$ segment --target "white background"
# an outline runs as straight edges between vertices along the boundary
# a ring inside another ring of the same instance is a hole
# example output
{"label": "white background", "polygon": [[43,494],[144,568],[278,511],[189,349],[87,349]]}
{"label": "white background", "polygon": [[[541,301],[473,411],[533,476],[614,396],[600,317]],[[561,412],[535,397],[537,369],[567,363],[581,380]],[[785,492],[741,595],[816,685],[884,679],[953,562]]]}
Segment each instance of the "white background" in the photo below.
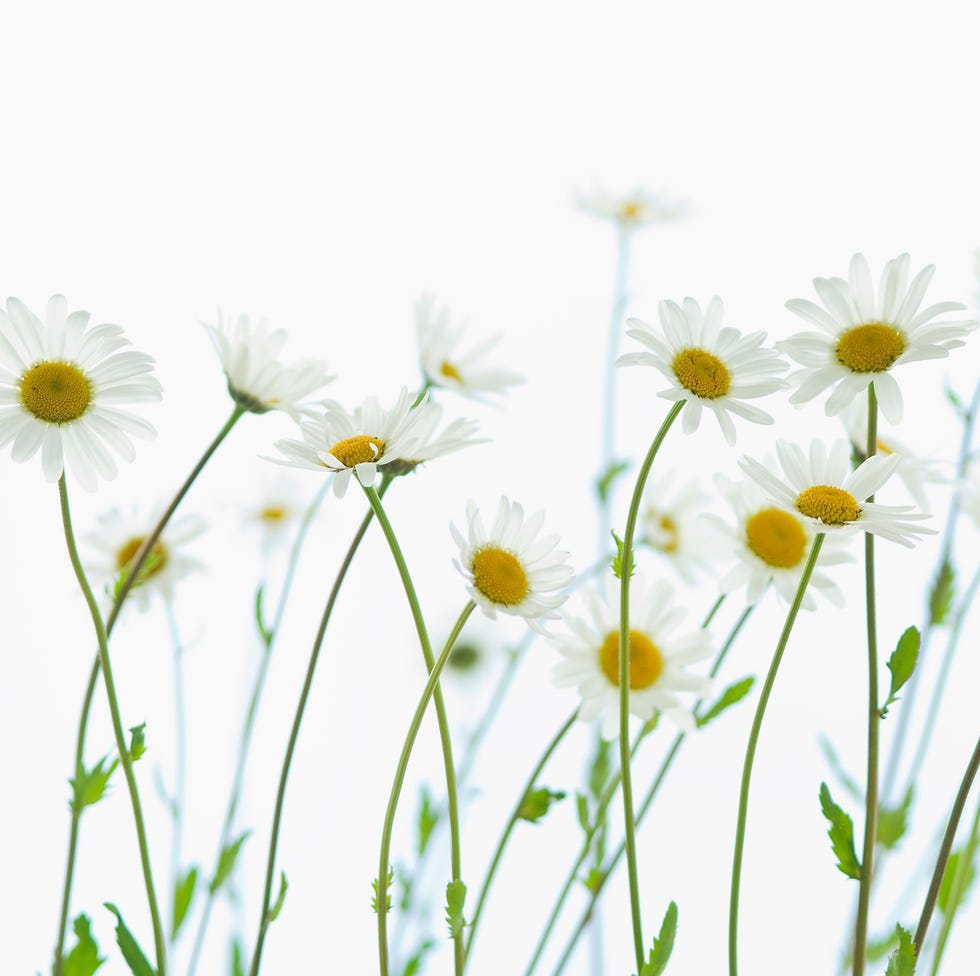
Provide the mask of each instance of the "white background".
{"label": "white background", "polygon": [[[528,378],[500,412],[444,398],[448,411],[478,417],[491,443],[434,464],[391,493],[390,508],[437,635],[465,602],[447,528],[470,496],[490,508],[502,492],[544,509],[580,568],[595,549],[589,486],[597,465],[600,375],[613,270],[614,232],[572,206],[575,187],[646,188],[689,201],[689,218],[637,234],[629,312],[652,321],[659,298],[724,296],[727,323],[785,338],[801,326],[782,306],[788,297],[812,297],[811,277],[845,273],[851,253],[863,249],[875,269],[900,252],[939,266],[927,300],[975,301],[980,145],[976,120],[976,27],[962,2],[699,3],[343,4],[29,4],[3,14],[0,289],[40,311],[51,292],[126,328],[137,347],[157,356],[165,401],[144,411],[160,432],[115,482],[74,498],[80,533],[108,506],[166,499],[230,410],[218,364],[200,324],[224,310],[265,316],[291,333],[287,356],[322,355],[338,378],[329,392],[348,405],[419,383],[411,306],[428,289],[472,321],[474,333],[504,332],[498,359]],[[267,941],[263,972],[375,972],[370,889],[389,778],[423,676],[406,609],[378,534],[366,542],[332,625],[290,784],[279,862],[292,887]],[[2,596],[0,915],[5,972],[28,975],[48,967],[61,889],[75,721],[94,646],[60,539],[56,494],[35,462],[1,474]],[[854,886],[835,870],[815,794],[828,773],[815,742],[826,731],[857,775],[862,767],[865,686],[860,573],[844,573],[849,608],[801,620],[777,686],[755,770],[744,878],[741,941],[745,972],[833,972]],[[190,763],[185,861],[211,860],[246,688],[258,654],[247,616],[261,566],[257,536],[242,527],[270,466],[256,458],[292,429],[283,417],[245,417],[186,503],[213,523],[196,551],[210,572],[182,588],[178,622],[187,644]],[[689,744],[655,816],[639,833],[645,929],[652,935],[670,898],[681,906],[674,974],[723,972],[730,853],[749,706]],[[320,603],[363,507],[356,492],[328,504],[313,532],[261,715],[249,777],[243,923],[252,944],[275,782]],[[550,686],[554,650],[536,644],[485,751],[464,823],[464,875],[474,893],[515,792],[575,698]],[[474,976],[521,971],[578,837],[569,800],[543,826],[520,826],[488,907],[470,969]],[[150,751],[139,770],[160,887],[166,889],[169,824],[153,788],[154,770],[172,782],[170,650],[160,605],[127,617],[113,642],[126,725],[147,720]],[[152,946],[122,779],[108,801],[85,813],[72,913],[90,913],[103,949],[113,942],[105,900],[118,903],[147,950]],[[895,916],[895,901],[949,803],[974,741],[976,664],[959,661],[903,864],[883,880],[872,930],[915,921],[920,895]],[[940,391],[945,376],[967,397],[978,373],[976,339],[946,362],[911,366],[901,376],[908,412],[899,437],[930,456],[951,458],[959,432]],[[917,619],[936,544],[909,552],[881,543],[881,647]],[[709,419],[695,439],[672,433],[662,463],[702,477],[771,446],[773,431],[740,427],[738,450],[729,450]],[[665,411],[652,374],[623,374],[618,451],[641,456]],[[623,874],[607,892],[605,973],[628,973],[633,963]],[[765,670],[782,612],[770,606],[756,617],[724,677]],[[554,787],[575,790],[591,738],[578,729],[543,780]],[[450,711],[461,730],[474,719],[495,672],[493,663],[473,682],[447,688]],[[801,413],[774,401],[778,436],[837,435],[817,405]],[[225,973],[228,912],[220,911],[201,973]],[[427,728],[411,771],[439,788],[438,744]],[[976,916],[960,920],[946,971],[964,972]],[[111,749],[111,737],[101,696],[89,740],[90,762]],[[406,791],[396,842],[407,857],[417,780]],[[956,548],[966,578],[977,535],[964,523]],[[705,589],[690,599],[695,620],[713,598]],[[319,478],[298,472],[294,481],[308,495]],[[115,950],[106,976],[125,971]],[[505,624],[487,640],[522,633]]]}

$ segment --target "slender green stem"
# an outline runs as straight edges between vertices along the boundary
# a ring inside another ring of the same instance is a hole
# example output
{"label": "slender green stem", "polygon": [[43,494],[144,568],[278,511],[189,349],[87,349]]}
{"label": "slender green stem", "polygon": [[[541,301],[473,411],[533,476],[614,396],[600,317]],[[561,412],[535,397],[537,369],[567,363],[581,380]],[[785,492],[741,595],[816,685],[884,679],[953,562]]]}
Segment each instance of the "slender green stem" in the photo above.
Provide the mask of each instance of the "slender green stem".
{"label": "slender green stem", "polygon": [[823,543],[824,535],[819,533],[814,540],[793,601],[776,647],[773,658],[762,689],[750,732],[742,773],[733,860],[729,920],[729,976],[737,976],[737,931],[741,873],[747,818],[749,791],[752,769],[764,714],[772,691],[780,663]]}
{"label": "slender green stem", "polygon": [[166,976],[166,945],[153,880],[142,809],[129,750],[125,738],[108,651],[108,638],[105,625],[78,555],[73,532],[65,476],[63,472],[58,482],[65,537],[71,563],[89,609],[98,641],[100,665],[104,680],[116,744],[130,796],[148,903],[152,920],[158,976]]}
{"label": "slender green stem", "polygon": [[[180,876],[184,811],[186,803],[186,762],[187,750],[185,694],[184,690],[183,647],[178,630],[173,603],[167,599],[165,610],[171,640],[173,656],[174,709],[175,759],[175,775],[174,794],[171,801],[172,826],[170,866],[170,892],[175,892]],[[172,911],[176,908],[175,900],[171,898],[170,934],[174,935],[176,918]]]}
{"label": "slender green stem", "polygon": [[[391,837],[398,801],[411,754],[423,717],[429,703],[437,692],[440,676],[458,637],[470,615],[475,608],[475,603],[468,601],[451,632],[439,657],[429,669],[429,676],[405,738],[390,792],[384,820],[380,849],[376,894],[376,910],[378,918],[379,958],[381,975],[388,976],[388,953],[386,925],[383,921],[387,915],[389,900],[387,890]],[[461,972],[461,961],[457,950],[456,957],[457,973]],[[458,947],[462,944],[461,932],[454,941]],[[453,881],[461,880],[455,871]]]}
{"label": "slender green stem", "polygon": [[621,565],[619,655],[619,737],[629,889],[633,938],[638,972],[643,968],[644,946],[640,905],[630,762],[630,751],[628,729],[630,680],[629,649],[630,642],[629,625],[629,585],[633,568],[632,549],[634,535],[643,493],[654,460],[671,426],[687,401],[680,400],[672,406],[656,435],[640,469],[632,497],[623,538]]}
{"label": "slender green stem", "polygon": [[[120,586],[105,624],[106,636],[111,636],[116,621],[124,603],[151,551],[179,504],[210,458],[244,412],[237,405],[226,422],[193,469],[170,504],[135,554],[129,565],[129,571]],[[72,804],[69,841],[58,936],[55,949],[53,976],[63,976],[64,947],[80,825],[81,810]],[[100,670],[100,658],[97,654],[91,668],[80,715],[77,734],[74,769],[77,777],[83,768],[85,744],[89,717]]]}
{"label": "slender green stem", "polygon": [[[853,976],[863,976],[866,964],[867,931],[876,841],[879,798],[878,776],[880,716],[876,618],[874,547],[874,536],[869,531],[865,535],[865,576],[868,667],[867,764],[865,806],[865,825],[853,954]],[[873,384],[868,385],[868,412],[867,454],[870,458],[877,452],[877,403]],[[866,500],[873,502],[873,495]]]}

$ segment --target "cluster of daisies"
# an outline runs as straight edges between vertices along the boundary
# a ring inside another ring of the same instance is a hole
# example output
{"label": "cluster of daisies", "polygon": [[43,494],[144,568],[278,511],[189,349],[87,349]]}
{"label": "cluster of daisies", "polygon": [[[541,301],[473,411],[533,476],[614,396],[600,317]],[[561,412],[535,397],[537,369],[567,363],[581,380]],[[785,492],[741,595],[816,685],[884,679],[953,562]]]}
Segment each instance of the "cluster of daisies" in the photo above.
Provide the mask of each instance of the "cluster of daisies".
{"label": "cluster of daisies", "polygon": [[[827,415],[846,415],[857,444],[868,413],[862,395],[870,385],[886,419],[895,424],[902,416],[902,394],[893,372],[905,363],[947,356],[977,326],[973,320],[940,318],[965,307],[952,301],[921,307],[934,269],[928,266],[909,280],[908,254],[887,263],[876,289],[866,259],[858,253],[851,261],[848,277],[813,280],[820,304],[795,298],[786,307],[816,328],[767,347],[765,332],[744,334],[724,324],[721,299],[659,303],[659,328],[632,318],[626,333],[643,348],[619,357],[618,366],[650,366],[665,378],[659,397],[681,405],[683,431],[694,433],[706,411],[713,414],[728,444],[736,443],[736,422],[773,423],[754,401],[789,387],[795,404],[828,392]],[[324,362],[308,360],[288,366],[279,360],[286,334],[242,317],[207,328],[221,362],[231,396],[240,414],[282,410],[296,421],[299,436],[277,441],[275,462],[331,476],[335,495],[342,498],[354,478],[364,489],[478,442],[476,423],[462,418],[443,423],[443,408],[430,398],[433,388],[452,389],[478,399],[504,391],[520,378],[483,362],[496,338],[459,352],[463,329],[428,296],[415,307],[423,381],[421,392],[402,389],[390,407],[370,397],[352,411],[331,400],[311,402],[330,381]],[[152,437],[154,428],[127,407],[162,396],[149,356],[132,350],[118,325],[90,325],[88,312],[69,312],[64,297],[53,296],[42,321],[15,298],[0,313],[0,445],[11,443],[11,458],[25,462],[40,451],[43,473],[52,482],[67,470],[87,489],[116,474],[116,458],[134,459],[133,437]],[[717,482],[735,513],[735,525],[715,520],[738,564],[719,581],[723,593],[744,587],[751,604],[771,586],[786,600],[792,600],[816,534],[829,536],[810,585],[835,603],[842,597],[827,569],[848,558],[843,538],[861,530],[909,547],[924,532],[925,515],[909,506],[885,506],[869,500],[897,472],[906,472],[898,446],[879,443],[879,451],[852,469],[850,444],[843,440],[829,447],[815,440],[808,450],[781,440],[775,446],[781,477],[771,460],[740,459],[744,483]],[[579,688],[582,720],[602,719],[605,735],[616,735],[619,692],[619,588],[615,579],[578,593],[571,609],[560,612],[573,573],[556,535],[543,535],[543,513],[526,516],[521,505],[503,497],[490,524],[471,501],[463,530],[450,526],[458,551],[456,563],[472,599],[490,618],[499,612],[523,617],[535,629],[560,619],[562,631],[550,636],[562,656],[555,680]],[[688,729],[694,720],[677,695],[703,691],[707,680],[684,669],[712,653],[706,631],[676,633],[684,616],[668,583],[637,580],[630,591],[629,662],[630,710],[643,720],[662,710]],[[676,565],[693,574],[702,536],[687,553],[680,526],[669,510],[648,510],[644,542],[677,557]],[[147,530],[117,516],[118,533],[102,532],[106,561],[118,572],[139,547]],[[171,583],[181,564],[162,535],[146,572]],[[617,214],[622,222],[640,221],[658,202],[637,199],[634,210]],[[173,545],[200,530],[197,525],[173,526]],[[680,492],[695,509],[697,493],[688,486]],[[791,374],[784,355],[799,365]]]}

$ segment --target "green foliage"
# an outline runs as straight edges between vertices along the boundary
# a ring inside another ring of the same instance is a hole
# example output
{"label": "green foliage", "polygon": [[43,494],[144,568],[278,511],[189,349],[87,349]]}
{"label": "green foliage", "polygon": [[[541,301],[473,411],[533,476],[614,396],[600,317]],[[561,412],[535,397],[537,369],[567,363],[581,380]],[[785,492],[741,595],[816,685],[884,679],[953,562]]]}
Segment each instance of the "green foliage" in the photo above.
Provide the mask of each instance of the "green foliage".
{"label": "green foliage", "polygon": [[209,890],[212,895],[217,893],[233,872],[239,855],[243,845],[252,831],[244,831],[241,835],[223,849],[220,854],[216,873],[209,886]]}
{"label": "green foliage", "polygon": [[677,928],[678,910],[675,902],[671,901],[665,914],[659,934],[654,940],[649,957],[640,970],[639,976],[661,976],[665,969],[673,950]]}
{"label": "green foliage", "polygon": [[266,918],[269,924],[277,919],[282,909],[288,888],[288,882],[285,873],[281,871],[280,888],[276,900],[268,912]]}
{"label": "green foliage", "polygon": [[887,662],[887,666],[891,674],[891,684],[887,700],[880,710],[880,715],[883,719],[887,713],[889,706],[897,700],[897,693],[910,678],[915,668],[918,655],[920,640],[919,631],[913,626],[906,629],[900,637],[895,650]]}
{"label": "green foliage", "polygon": [[914,792],[913,786],[909,786],[900,804],[896,807],[881,807],[878,813],[877,832],[876,841],[886,848],[894,848],[904,835],[907,828],[908,816],[912,803]]}
{"label": "green foliage", "polygon": [[264,588],[264,584],[260,584],[256,591],[254,607],[254,618],[258,633],[266,648],[268,650],[272,642],[274,634],[269,628],[265,621],[263,608]]}
{"label": "green foliage", "polygon": [[[868,941],[866,952],[866,958],[869,962],[873,962],[883,958],[896,948],[898,943],[898,933],[901,927],[897,925],[895,930],[889,931],[887,935],[881,938]],[[848,968],[850,964],[851,955],[849,952]]]}
{"label": "green foliage", "polygon": [[421,855],[425,850],[433,830],[440,820],[440,813],[434,806],[431,795],[427,787],[423,785],[420,791],[420,804],[417,828],[417,846],[418,854]]}
{"label": "green foliage", "polygon": [[198,877],[198,869],[194,865],[183,876],[178,878],[174,886],[171,941],[175,941],[181,926],[186,916],[195,893]]}
{"label": "green foliage", "polygon": [[425,939],[419,946],[414,954],[408,959],[402,972],[402,976],[418,976],[422,971],[422,966],[425,957],[434,946],[435,944],[432,939]]}
{"label": "green foliage", "polygon": [[[612,563],[611,567],[616,578],[622,580],[622,570],[624,551],[624,543],[614,531],[610,532],[616,544],[617,551]],[[635,564],[632,551],[629,553],[630,577],[632,577],[635,571]]]}
{"label": "green foliage", "polygon": [[896,926],[899,943],[898,947],[889,958],[885,976],[913,976],[916,962],[915,951],[911,934],[900,926]]}
{"label": "green foliage", "polygon": [[830,824],[828,835],[831,839],[833,852],[837,858],[837,866],[844,874],[853,879],[861,879],[861,865],[855,852],[852,820],[840,807],[835,804],[826,783],[821,783],[820,792],[820,801],[822,812]]}
{"label": "green foliage", "polygon": [[944,387],[945,397],[960,417],[965,420],[968,414],[967,409],[953,389],[947,383]]}
{"label": "green foliage", "polygon": [[99,950],[91,932],[91,923],[89,917],[81,913],[73,922],[73,930],[77,938],[77,943],[63,961],[63,976],[91,976],[105,963],[105,958],[99,956]]}
{"label": "green foliage", "polygon": [[605,873],[599,867],[592,867],[584,879],[582,879],[584,885],[589,892],[594,894],[598,893],[605,880]]}
{"label": "green foliage", "polygon": [[463,914],[463,907],[467,890],[466,885],[460,880],[447,883],[446,896],[447,901],[446,910],[446,921],[448,925],[450,938],[455,938],[461,934],[466,923]]}
{"label": "green foliage", "polygon": [[596,740],[596,750],[589,770],[588,783],[589,794],[596,800],[600,798],[610,776],[612,743],[597,735]]}
{"label": "green foliage", "polygon": [[833,746],[825,736],[818,737],[818,743],[832,771],[845,789],[853,798],[859,801],[863,801],[863,790],[845,769]]}
{"label": "green foliage", "polygon": [[232,944],[231,963],[231,976],[245,976],[244,951],[240,941],[236,939]]}
{"label": "green foliage", "polygon": [[76,777],[69,780],[73,795],[70,804],[72,811],[79,814],[82,809],[101,800],[106,790],[110,777],[118,766],[119,760],[115,759],[106,766],[109,757],[105,756],[96,763],[88,772],[80,765],[76,771]]}
{"label": "green foliage", "polygon": [[136,762],[145,754],[146,750],[145,734],[146,722],[130,728],[131,738],[129,750],[129,756],[132,762]]}
{"label": "green foliage", "polygon": [[601,504],[604,504],[608,499],[612,486],[617,479],[629,469],[630,465],[630,461],[617,461],[613,460],[607,468],[596,480],[595,489]]}
{"label": "green foliage", "polygon": [[[386,880],[384,886],[384,910],[387,915],[391,908],[391,897],[389,891],[393,881],[394,875],[393,869],[389,868]],[[376,915],[379,910],[379,880],[377,877],[372,883],[373,892],[372,903],[372,910]]]}
{"label": "green foliage", "polygon": [[697,718],[697,727],[703,728],[730,707],[747,696],[756,680],[753,676],[748,676],[729,685],[715,703],[702,715]]}
{"label": "green foliage", "polygon": [[519,806],[517,816],[521,819],[535,823],[539,822],[548,812],[553,803],[563,800],[567,794],[563,791],[553,791],[546,787],[530,790],[526,793]]}
{"label": "green foliage", "polygon": [[583,793],[576,792],[575,796],[576,800],[576,810],[579,823],[585,833],[588,833],[590,829],[590,818],[587,798]]}
{"label": "green foliage", "polygon": [[947,556],[943,561],[933,585],[929,598],[930,623],[936,625],[945,623],[953,607],[955,592],[955,571]]}
{"label": "green foliage", "polygon": [[104,903],[105,907],[114,914],[117,920],[116,933],[117,943],[128,966],[133,976],[157,976],[156,970],[152,967],[133,936],[126,926],[117,907],[110,903]]}
{"label": "green foliage", "polygon": [[[966,853],[966,849],[962,848],[949,856],[937,897],[937,904],[943,915],[948,914],[951,908],[955,908],[951,901],[954,880]],[[965,877],[961,882],[960,899],[967,892],[974,881],[976,876],[976,867],[971,858],[971,863],[964,862]]]}

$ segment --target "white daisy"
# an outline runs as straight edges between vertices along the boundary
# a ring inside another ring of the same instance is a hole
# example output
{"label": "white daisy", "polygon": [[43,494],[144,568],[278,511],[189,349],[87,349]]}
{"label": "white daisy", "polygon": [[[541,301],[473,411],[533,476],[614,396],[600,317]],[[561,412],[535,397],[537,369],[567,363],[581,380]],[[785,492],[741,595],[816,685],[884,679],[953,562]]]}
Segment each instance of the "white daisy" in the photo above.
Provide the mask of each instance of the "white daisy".
{"label": "white daisy", "polygon": [[402,448],[402,457],[392,462],[386,473],[393,476],[407,474],[415,470],[420,464],[446,454],[480,443],[486,443],[488,439],[474,437],[479,425],[477,421],[460,418],[453,419],[439,434],[435,431],[441,422],[443,410],[441,405],[424,401],[413,411],[416,415],[412,431],[415,441],[414,446]]}
{"label": "white daisy", "polygon": [[685,215],[689,211],[685,204],[652,194],[640,188],[635,188],[631,192],[620,194],[609,193],[601,189],[595,189],[590,192],[578,192],[575,196],[577,205],[584,211],[594,216],[613,220],[625,230],[655,223],[669,222]]}
{"label": "white daisy", "polygon": [[17,298],[8,298],[6,314],[0,309],[0,447],[12,441],[11,458],[18,463],[32,458],[40,448],[44,475],[50,483],[59,480],[66,465],[85,489],[94,491],[98,477],[111,480],[118,470],[112,453],[132,462],[136,454],[130,436],[153,438],[156,430],[147,422],[119,405],[160,400],[161,384],[150,375],[155,360],[142,352],[118,351],[129,344],[118,325],[100,324],[90,328],[88,311],[69,312],[64,296],[54,294],[48,302],[44,324]]}
{"label": "white daisy", "polygon": [[226,376],[229,392],[234,402],[247,411],[260,414],[276,408],[297,417],[300,401],[334,379],[326,373],[326,364],[319,360],[306,360],[286,366],[276,359],[288,339],[285,330],[270,331],[264,320],[253,325],[247,316],[241,315],[232,324],[225,322],[219,311],[219,324],[215,326],[205,324]]}
{"label": "white daisy", "polygon": [[427,384],[454,390],[473,399],[482,400],[488,395],[501,394],[509,387],[523,382],[523,378],[508,370],[487,366],[484,362],[485,356],[500,340],[501,334],[494,335],[477,344],[464,353],[457,348],[464,337],[466,327],[464,323],[453,325],[448,307],[437,308],[433,296],[425,295],[418,300],[415,306],[415,318],[422,370]]}
{"label": "white daisy", "polygon": [[[702,629],[677,637],[673,633],[686,615],[685,610],[675,605],[673,587],[664,581],[648,586],[639,575],[631,581],[630,593],[629,678],[630,683],[629,712],[645,722],[658,711],[665,713],[684,731],[694,730],[696,723],[689,709],[682,705],[675,692],[704,693],[710,688],[710,679],[686,673],[684,666],[709,657],[713,651],[709,634]],[[561,617],[569,632],[549,638],[564,658],[554,669],[555,683],[560,687],[576,686],[582,701],[578,715],[585,722],[602,717],[601,734],[609,740],[619,735],[620,583],[614,577],[607,577],[601,591],[588,587],[575,596],[578,615],[565,608]]]}
{"label": "white daisy", "polygon": [[812,282],[824,307],[803,299],[792,299],[785,307],[823,331],[803,332],[775,345],[803,367],[789,377],[799,386],[789,399],[793,404],[808,401],[834,386],[824,408],[828,415],[836,414],[871,383],[883,414],[890,423],[899,423],[904,408],[900,388],[890,370],[903,363],[946,357],[977,324],[974,320],[933,321],[938,315],[966,308],[958,302],[943,302],[919,309],[936,267],[929,265],[908,282],[909,254],[903,254],[885,264],[876,298],[867,259],[858,252],[850,261],[849,280],[817,278]]}
{"label": "white daisy", "polygon": [[558,535],[539,536],[545,514],[540,511],[526,519],[521,505],[502,496],[493,524],[488,533],[477,506],[471,500],[467,506],[468,531],[466,537],[451,523],[450,530],[459,550],[459,557],[454,564],[467,581],[470,596],[489,618],[495,618],[497,611],[523,617],[532,628],[545,633],[540,620],[557,618],[555,610],[567,598],[563,591],[574,576],[567,561],[568,553],[556,549]]}
{"label": "white daisy", "polygon": [[659,334],[641,320],[629,318],[627,334],[649,348],[651,352],[629,353],[618,358],[617,366],[648,365],[658,369],[672,384],[657,395],[666,399],[687,401],[683,413],[683,430],[689,434],[698,428],[703,407],[713,411],[728,443],[735,444],[735,429],[729,413],[734,413],[754,423],[771,424],[774,419],[770,415],[742,401],[766,395],[784,387],[785,383],[779,376],[787,367],[775,351],[761,347],[767,336],[762,331],[743,336],[732,327],[721,328],[723,309],[721,301],[716,295],[703,313],[695,299],[685,297],[683,307],[671,301],[660,301],[659,314],[663,335]]}
{"label": "white daisy", "polygon": [[887,506],[865,501],[885,484],[899,464],[900,455],[876,455],[865,460],[857,469],[851,470],[849,444],[844,440],[835,441],[829,455],[823,442],[813,440],[808,457],[799,446],[780,440],[776,446],[779,462],[786,476],[786,481],[778,479],[766,466],[744,455],[738,462],[742,470],[765,490],[777,505],[799,512],[815,531],[821,533],[866,531],[909,547],[913,547],[916,535],[935,534],[933,530],[914,524],[931,516],[924,514],[913,514],[912,506]]}

